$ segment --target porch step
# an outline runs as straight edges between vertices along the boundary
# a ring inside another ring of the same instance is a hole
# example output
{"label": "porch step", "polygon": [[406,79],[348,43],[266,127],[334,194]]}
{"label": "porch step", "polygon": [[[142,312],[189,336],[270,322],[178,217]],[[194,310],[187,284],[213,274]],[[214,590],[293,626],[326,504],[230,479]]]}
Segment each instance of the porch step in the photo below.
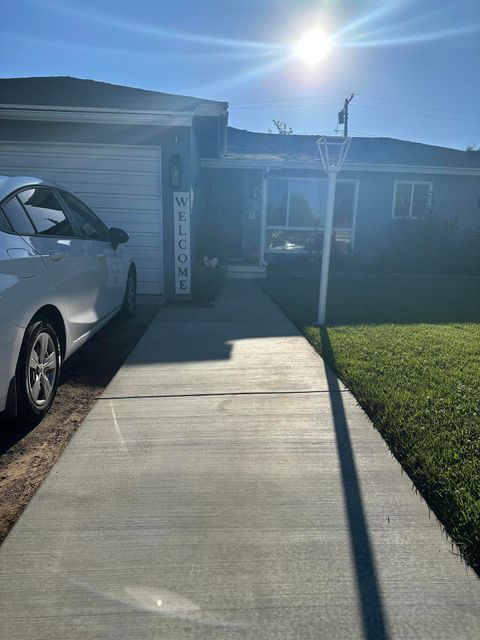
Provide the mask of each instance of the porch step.
{"label": "porch step", "polygon": [[263,279],[267,277],[266,270],[265,266],[246,264],[240,264],[231,264],[227,265],[227,272],[226,277],[232,279]]}

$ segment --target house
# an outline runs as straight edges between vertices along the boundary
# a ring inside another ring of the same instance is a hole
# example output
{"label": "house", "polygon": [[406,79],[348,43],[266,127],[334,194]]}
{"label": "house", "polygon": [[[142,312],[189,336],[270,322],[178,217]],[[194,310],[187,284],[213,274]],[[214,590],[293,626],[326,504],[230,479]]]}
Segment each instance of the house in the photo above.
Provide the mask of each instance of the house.
{"label": "house", "polygon": [[[231,275],[264,277],[266,264],[321,250],[323,220],[326,197],[326,182],[314,136],[298,135],[282,136],[244,131],[228,127],[228,103],[175,95],[68,77],[0,79],[0,174],[35,175],[61,184],[87,201],[108,226],[120,226],[130,234],[129,247],[138,266],[139,292],[175,296],[190,295],[192,267],[199,255],[220,256],[229,262]],[[386,240],[397,218],[420,218],[430,209],[457,220],[462,230],[480,227],[480,154],[393,139],[354,137],[343,169],[338,178],[334,219],[334,241],[352,248],[359,256],[367,257]]]}
{"label": "house", "polygon": [[[217,217],[211,227],[225,227],[227,258],[246,261],[252,248],[259,248],[259,264],[286,263],[287,257],[321,250],[327,187],[327,182],[317,145],[318,135],[275,135],[228,128],[226,152],[219,158],[202,158],[203,177],[206,194],[205,212]],[[334,215],[334,237],[337,243],[350,246],[358,256],[367,260],[375,250],[383,246],[397,219],[419,219],[429,210],[456,221],[461,231],[480,228],[480,153],[464,151],[387,138],[353,137],[344,166],[337,179]]]}

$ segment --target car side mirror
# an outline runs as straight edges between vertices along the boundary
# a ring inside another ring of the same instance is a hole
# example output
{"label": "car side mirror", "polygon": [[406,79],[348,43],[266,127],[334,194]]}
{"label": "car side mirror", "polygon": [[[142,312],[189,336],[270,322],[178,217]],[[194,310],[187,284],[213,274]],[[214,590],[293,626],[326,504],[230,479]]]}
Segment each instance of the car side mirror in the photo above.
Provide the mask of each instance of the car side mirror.
{"label": "car side mirror", "polygon": [[114,248],[116,249],[118,245],[126,243],[129,239],[129,234],[122,229],[113,227],[109,229],[109,239]]}

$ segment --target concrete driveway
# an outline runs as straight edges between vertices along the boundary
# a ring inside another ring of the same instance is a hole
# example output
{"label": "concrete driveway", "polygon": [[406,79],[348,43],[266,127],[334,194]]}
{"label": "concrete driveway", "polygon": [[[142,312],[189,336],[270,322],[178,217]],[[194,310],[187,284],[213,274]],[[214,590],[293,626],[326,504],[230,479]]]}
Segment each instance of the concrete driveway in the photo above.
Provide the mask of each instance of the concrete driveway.
{"label": "concrete driveway", "polygon": [[480,637],[480,583],[453,553],[440,527],[349,392],[345,390],[295,328],[253,282],[228,280],[215,309],[162,309],[121,370],[103,394],[0,549],[0,629],[7,640],[55,640],[298,639],[471,639]]}

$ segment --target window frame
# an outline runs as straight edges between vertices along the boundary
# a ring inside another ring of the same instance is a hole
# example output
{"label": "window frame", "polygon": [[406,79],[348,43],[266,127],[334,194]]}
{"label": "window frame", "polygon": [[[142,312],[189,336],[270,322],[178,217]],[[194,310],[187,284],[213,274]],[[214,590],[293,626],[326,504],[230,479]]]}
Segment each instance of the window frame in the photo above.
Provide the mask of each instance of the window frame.
{"label": "window frame", "polygon": [[[268,180],[288,180],[287,195],[286,225],[270,225],[266,220],[265,230],[301,231],[324,232],[324,225],[304,227],[288,226],[290,210],[290,182],[295,181],[305,181],[310,180],[328,182],[327,178],[311,176],[272,176]],[[350,178],[341,178],[336,182],[349,183],[354,183],[354,192],[352,218],[352,225],[349,227],[333,227],[331,232],[342,231],[351,231],[351,246],[354,250],[358,203],[359,197],[360,179]],[[265,253],[269,253],[268,248],[265,246]],[[277,251],[276,254],[281,253],[281,251]]]}
{"label": "window frame", "polygon": [[[414,201],[413,194],[415,185],[427,186],[428,188],[427,208],[431,206],[433,189],[433,181],[409,180],[395,180],[394,183],[392,210],[392,219],[399,220],[406,220],[411,219],[413,220],[422,219],[417,216],[412,216],[413,202]],[[399,216],[395,215],[395,211],[397,192],[397,186],[403,184],[410,185],[410,197],[409,216]]]}

